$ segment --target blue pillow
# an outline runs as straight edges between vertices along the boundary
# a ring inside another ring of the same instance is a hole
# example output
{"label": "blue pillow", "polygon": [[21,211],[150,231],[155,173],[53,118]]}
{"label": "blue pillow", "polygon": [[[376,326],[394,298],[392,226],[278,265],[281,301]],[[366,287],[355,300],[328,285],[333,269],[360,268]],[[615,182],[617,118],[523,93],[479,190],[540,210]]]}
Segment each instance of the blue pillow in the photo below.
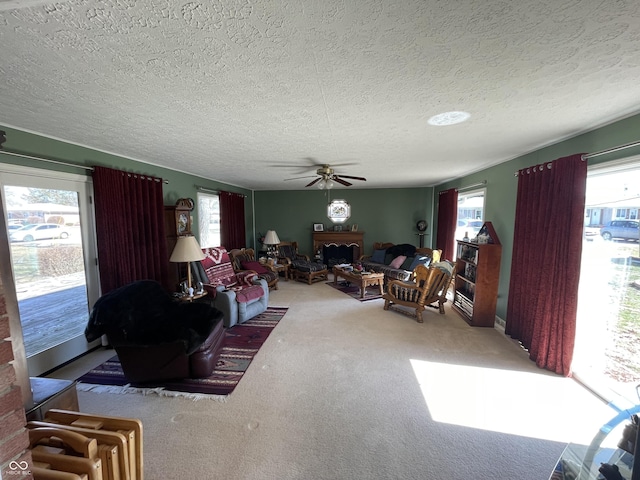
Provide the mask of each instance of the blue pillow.
{"label": "blue pillow", "polygon": [[416,255],[415,258],[412,263],[408,270],[412,271],[420,264],[424,264],[427,268],[431,262],[431,258],[427,256],[420,255]]}
{"label": "blue pillow", "polygon": [[381,263],[381,264],[385,262],[386,249],[383,249],[379,250],[375,250],[371,258],[371,262]]}

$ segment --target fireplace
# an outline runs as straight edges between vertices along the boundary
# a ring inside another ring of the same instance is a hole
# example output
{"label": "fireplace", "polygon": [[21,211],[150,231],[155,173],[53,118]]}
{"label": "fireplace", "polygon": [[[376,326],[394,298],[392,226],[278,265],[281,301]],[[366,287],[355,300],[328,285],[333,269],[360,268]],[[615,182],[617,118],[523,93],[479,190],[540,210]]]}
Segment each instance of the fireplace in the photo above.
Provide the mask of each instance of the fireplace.
{"label": "fireplace", "polygon": [[323,261],[330,268],[339,263],[351,263],[359,259],[364,251],[363,238],[364,232],[354,232],[348,231],[346,232],[313,232],[313,250],[316,255],[319,251],[322,255]]}

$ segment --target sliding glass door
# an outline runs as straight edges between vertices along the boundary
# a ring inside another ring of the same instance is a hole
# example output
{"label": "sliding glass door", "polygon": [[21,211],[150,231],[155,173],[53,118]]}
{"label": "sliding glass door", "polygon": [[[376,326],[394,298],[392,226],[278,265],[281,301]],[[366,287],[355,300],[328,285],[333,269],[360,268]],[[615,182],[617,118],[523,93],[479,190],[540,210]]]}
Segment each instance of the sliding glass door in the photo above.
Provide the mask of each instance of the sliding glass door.
{"label": "sliding glass door", "polygon": [[582,263],[581,267],[576,345],[572,369],[578,378],[608,400],[621,396],[637,403],[638,398],[634,387],[640,383],[640,251],[638,219],[640,208],[640,159],[621,165],[590,169],[587,181],[587,192]]}
{"label": "sliding glass door", "polygon": [[1,178],[4,212],[7,223],[7,239],[10,245],[12,269],[15,282],[24,343],[30,376],[37,376],[86,352],[90,347],[83,336],[90,308],[98,297],[96,257],[93,238],[93,218],[90,200],[91,185],[87,178],[39,170],[16,169],[2,166]]}

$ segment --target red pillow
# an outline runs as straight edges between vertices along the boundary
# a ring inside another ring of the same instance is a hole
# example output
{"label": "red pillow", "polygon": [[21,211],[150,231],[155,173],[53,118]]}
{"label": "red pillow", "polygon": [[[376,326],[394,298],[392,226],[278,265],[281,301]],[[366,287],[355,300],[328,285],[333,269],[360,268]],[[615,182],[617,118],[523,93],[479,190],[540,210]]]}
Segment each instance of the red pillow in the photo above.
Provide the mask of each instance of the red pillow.
{"label": "red pillow", "polygon": [[252,270],[259,274],[269,273],[267,272],[269,271],[257,261],[250,261],[248,262],[241,262],[241,265],[243,269],[248,270]]}

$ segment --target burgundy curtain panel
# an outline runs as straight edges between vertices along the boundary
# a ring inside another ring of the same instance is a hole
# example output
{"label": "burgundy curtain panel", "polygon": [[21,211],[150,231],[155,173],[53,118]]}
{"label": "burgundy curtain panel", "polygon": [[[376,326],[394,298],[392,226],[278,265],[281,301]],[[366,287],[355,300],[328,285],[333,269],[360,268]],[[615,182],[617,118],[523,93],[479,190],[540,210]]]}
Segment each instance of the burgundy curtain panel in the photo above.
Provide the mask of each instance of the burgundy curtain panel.
{"label": "burgundy curtain panel", "polygon": [[436,248],[442,250],[442,259],[452,260],[454,258],[455,238],[455,234],[457,223],[457,216],[458,194],[457,189],[451,189],[439,192],[437,233]]}
{"label": "burgundy curtain panel", "polygon": [[228,251],[237,248],[244,248],[246,240],[245,223],[244,195],[235,193],[222,191],[220,194],[220,220],[221,238],[222,246],[226,247]]}
{"label": "burgundy curtain panel", "polygon": [[585,204],[587,164],[578,154],[518,171],[518,185],[513,253],[507,311],[506,333],[518,341],[528,350],[530,358],[540,367],[565,376],[570,376],[575,337]]}
{"label": "burgundy curtain panel", "polygon": [[96,229],[101,288],[103,294],[134,281],[146,279],[156,280],[169,290],[168,279],[169,265],[164,226],[163,184],[162,179],[129,173],[103,167],[94,167],[93,178],[95,201]]}

